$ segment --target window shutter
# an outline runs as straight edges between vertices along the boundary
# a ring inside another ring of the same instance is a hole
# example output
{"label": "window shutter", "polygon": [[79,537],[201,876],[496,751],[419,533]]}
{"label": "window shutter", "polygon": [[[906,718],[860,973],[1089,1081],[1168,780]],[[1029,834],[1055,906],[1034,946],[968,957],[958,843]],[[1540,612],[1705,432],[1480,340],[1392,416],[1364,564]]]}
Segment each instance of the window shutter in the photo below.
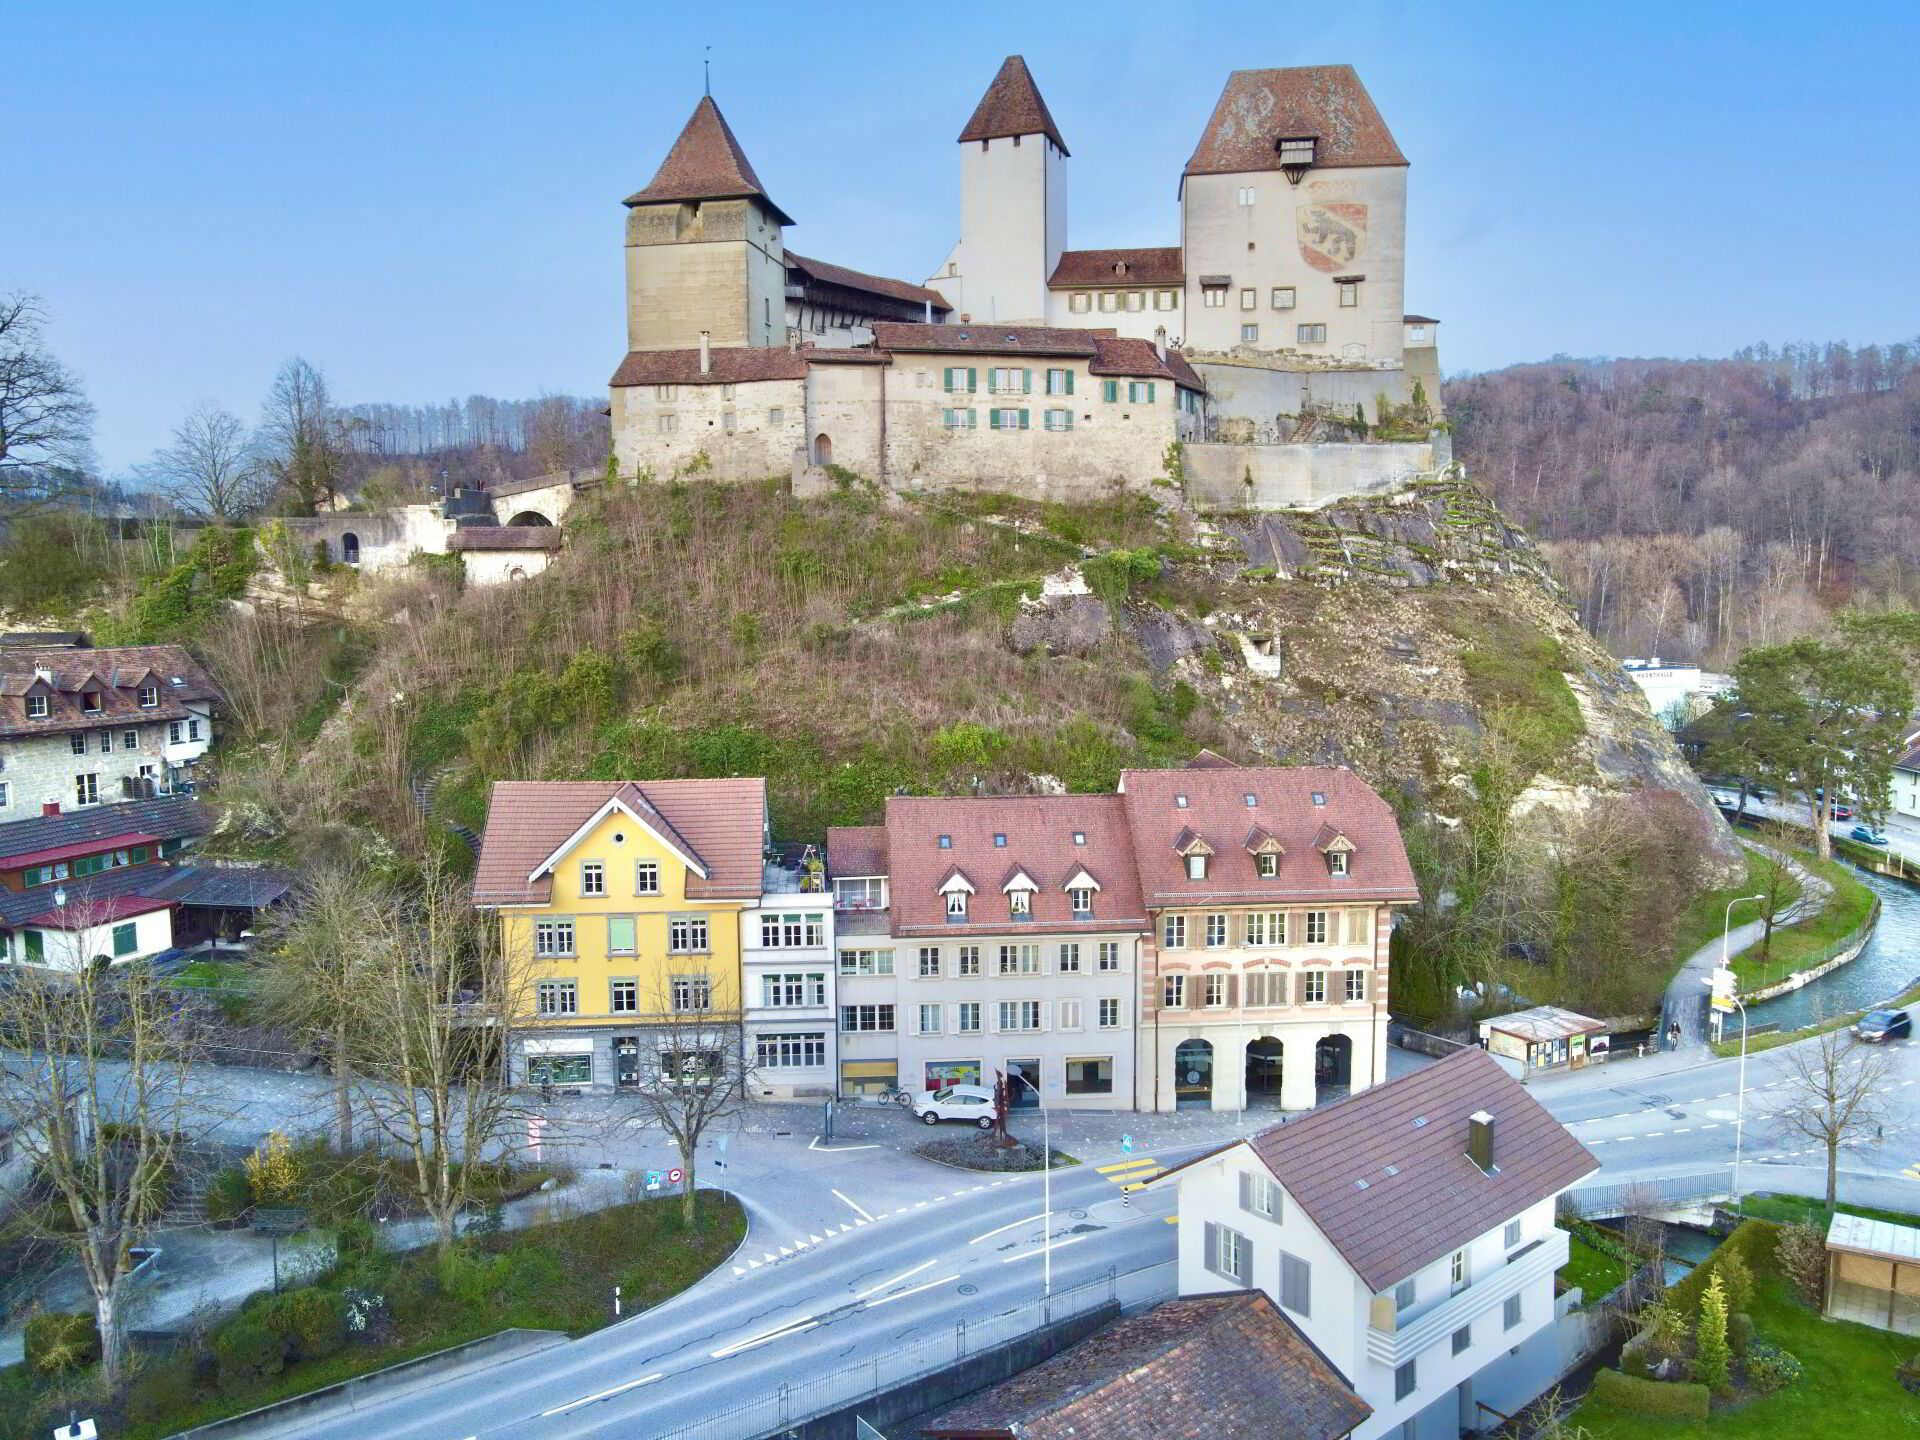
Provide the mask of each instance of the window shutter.
{"label": "window shutter", "polygon": [[1204,1246],[1203,1263],[1207,1270],[1217,1272],[1219,1261],[1219,1226],[1213,1222],[1206,1222],[1204,1226]]}
{"label": "window shutter", "polygon": [[1236,1265],[1235,1278],[1243,1286],[1249,1286],[1251,1282],[1252,1258],[1252,1244],[1243,1234],[1238,1244],[1236,1252]]}
{"label": "window shutter", "polygon": [[1342,920],[1343,912],[1336,910],[1327,911],[1327,944],[1331,947],[1341,943],[1342,931]]}
{"label": "window shutter", "polygon": [[1284,971],[1271,971],[1268,977],[1268,1004],[1272,1006],[1287,1006],[1290,1002],[1289,996],[1290,974]]}
{"label": "window shutter", "polygon": [[1065,372],[1065,393],[1070,396],[1075,393],[1074,386],[1075,374],[1069,367]]}
{"label": "window shutter", "polygon": [[995,408],[990,408],[990,428],[997,430],[1001,428],[1001,413],[999,409]]}
{"label": "window shutter", "polygon": [[1156,387],[1155,382],[1149,381],[1147,385],[1147,403],[1151,404],[1155,401]]}
{"label": "window shutter", "polygon": [[[1073,429],[1074,414],[1071,409],[1062,411],[1064,423],[1063,428],[1069,431]],[[1069,393],[1071,393],[1071,385],[1069,385]],[[1071,372],[1069,372],[1069,380],[1071,377]]]}
{"label": "window shutter", "polygon": [[967,389],[968,393],[974,393],[977,389],[977,370],[969,366],[967,370]]}
{"label": "window shutter", "polygon": [[1042,1001],[1040,1007],[1040,1030],[1049,1032],[1052,1028],[1052,1017],[1053,1005],[1051,1001]]}
{"label": "window shutter", "polygon": [[1226,1003],[1229,1008],[1238,1008],[1239,977],[1235,975],[1228,975],[1226,982]]}
{"label": "window shutter", "polygon": [[985,1002],[984,1006],[989,1029],[993,1033],[999,1033],[1001,1029],[1000,1018],[1000,1008],[997,1002]]}
{"label": "window shutter", "polygon": [[1198,1009],[1204,1007],[1205,979],[1203,974],[1196,972],[1187,974],[1187,983],[1185,989],[1185,1009]]}
{"label": "window shutter", "polygon": [[1252,1212],[1254,1208],[1253,1201],[1253,1177],[1250,1172],[1243,1170],[1238,1173],[1239,1205],[1242,1210]]}
{"label": "window shutter", "polygon": [[954,372],[952,367],[945,367],[943,370],[943,389],[950,394],[954,390],[953,378]]}
{"label": "window shutter", "polygon": [[1018,428],[1024,430],[1029,429],[1029,411],[1023,408],[1018,413],[1019,417]]}
{"label": "window shutter", "polygon": [[948,1033],[960,1034],[959,1006],[956,1002],[946,1006],[946,1029]]}
{"label": "window shutter", "polygon": [[1115,403],[1118,399],[1118,381],[1112,380],[1106,380],[1102,382],[1103,400],[1108,403]]}
{"label": "window shutter", "polygon": [[1022,393],[1031,393],[1032,389],[1032,369],[1026,368],[1021,371],[1022,377]]}

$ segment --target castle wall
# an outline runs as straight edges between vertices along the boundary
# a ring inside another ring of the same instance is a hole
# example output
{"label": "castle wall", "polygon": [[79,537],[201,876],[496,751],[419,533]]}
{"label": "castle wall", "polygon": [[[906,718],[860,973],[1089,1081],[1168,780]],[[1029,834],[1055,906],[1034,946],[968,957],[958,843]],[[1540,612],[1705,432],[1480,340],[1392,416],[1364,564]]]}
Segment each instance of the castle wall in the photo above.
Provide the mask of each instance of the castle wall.
{"label": "castle wall", "polygon": [[358,568],[372,573],[406,566],[414,553],[447,554],[447,540],[454,526],[442,517],[437,505],[417,504],[368,513],[336,512],[322,516],[286,518],[283,523],[310,550],[317,543],[324,543],[329,560],[345,564],[349,535],[358,543]]}
{"label": "castle wall", "polygon": [[[698,474],[721,480],[752,480],[790,473],[795,450],[804,446],[807,438],[806,384],[797,379],[742,382],[734,385],[675,385],[664,399],[652,385],[614,387],[610,393],[614,453],[619,474],[627,478],[643,470],[661,481],[679,474]],[[662,418],[672,417],[672,429],[661,430]],[[736,429],[727,431],[728,415]]]}
{"label": "castle wall", "polygon": [[[1047,325],[1065,328],[1090,329],[1110,329],[1125,337],[1155,339],[1156,329],[1165,328],[1170,344],[1179,345],[1185,332],[1185,299],[1178,284],[1146,286],[1123,283],[1107,289],[1083,291],[1051,290],[1048,298]],[[1087,308],[1079,311],[1074,308],[1075,295],[1086,296]],[[1112,303],[1113,309],[1102,309],[1103,303]],[[1140,308],[1128,309],[1130,300]]]}
{"label": "castle wall", "polygon": [[462,551],[466,583],[473,586],[484,586],[521,581],[542,573],[549,565],[553,552],[541,550],[503,550],[499,551]]}
{"label": "castle wall", "polygon": [[629,210],[626,231],[626,264],[629,350],[692,349],[705,329],[716,346],[766,346],[785,342],[785,262],[780,228],[758,204],[743,199],[635,206]]}
{"label": "castle wall", "polygon": [[1417,474],[1433,472],[1446,462],[1430,443],[1241,444],[1189,443],[1183,449],[1184,485],[1188,503],[1199,512],[1317,507],[1348,496],[1391,492]]}
{"label": "castle wall", "polygon": [[831,442],[830,462],[869,479],[881,478],[882,388],[889,383],[884,366],[873,364],[826,364],[809,366],[807,385],[807,437],[810,461],[824,463],[819,438],[825,434]]}
{"label": "castle wall", "polygon": [[[1206,381],[1214,415],[1222,419],[1243,418],[1261,425],[1274,425],[1276,415],[1298,416],[1307,405],[1320,406],[1350,417],[1356,404],[1361,406],[1370,424],[1378,420],[1378,399],[1383,393],[1394,406],[1404,404],[1410,399],[1411,383],[1406,370],[1271,369],[1251,364],[1224,363],[1195,359],[1194,366]],[[1437,377],[1427,393],[1437,395]]]}

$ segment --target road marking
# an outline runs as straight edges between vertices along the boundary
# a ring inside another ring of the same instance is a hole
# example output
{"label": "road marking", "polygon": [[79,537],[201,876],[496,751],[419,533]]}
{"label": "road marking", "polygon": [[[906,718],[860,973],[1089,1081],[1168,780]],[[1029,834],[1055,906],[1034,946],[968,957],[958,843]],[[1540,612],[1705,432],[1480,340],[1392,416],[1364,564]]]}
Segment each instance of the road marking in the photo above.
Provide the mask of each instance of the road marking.
{"label": "road marking", "polygon": [[868,1302],[866,1308],[870,1310],[884,1304],[893,1302],[951,1282],[958,1279],[958,1273],[920,1285],[908,1290],[885,1296],[884,1298]]}
{"label": "road marking", "polygon": [[838,1146],[830,1147],[819,1144],[822,1137],[816,1135],[807,1148],[824,1153],[842,1153],[872,1149],[883,1148],[877,1144],[869,1144]]}
{"label": "road marking", "polygon": [[1056,1250],[1086,1240],[1089,1236],[1082,1234],[1046,1245],[1035,1250],[1004,1258],[1001,1263],[1006,1264],[1025,1259],[1036,1258],[1046,1253],[1049,1249]]}
{"label": "road marking", "polygon": [[1691,1127],[1685,1128],[1677,1128],[1669,1133],[1677,1136],[1691,1133]]}
{"label": "road marking", "polygon": [[1647,1132],[1646,1138],[1662,1138],[1668,1133],[1663,1131],[1661,1132]]}
{"label": "road marking", "polygon": [[747,1273],[747,1269],[737,1264],[733,1266],[733,1273],[737,1275],[743,1275]]}
{"label": "road marking", "polygon": [[973,1238],[966,1243],[974,1244],[1013,1229],[1046,1219],[1044,1211],[1043,1213],[1007,1224]]}
{"label": "road marking", "polygon": [[1157,1161],[1151,1158],[1138,1158],[1096,1167],[1097,1173],[1108,1174],[1150,1166],[1157,1165]]}
{"label": "road marking", "polygon": [[937,1263],[937,1259],[931,1259],[895,1277],[855,1296],[855,1301],[863,1301],[913,1276]]}
{"label": "road marking", "polygon": [[1901,1177],[1916,1180],[1920,1180],[1920,1162],[1908,1167],[1900,1172]]}
{"label": "road marking", "polygon": [[571,1409],[604,1399],[661,1379],[664,1372],[659,1372],[577,1399],[541,1412],[541,1419],[560,1414]]}
{"label": "road marking", "polygon": [[1177,1214],[1162,1217],[1164,1223],[1171,1225],[1176,1225],[1179,1218]]}
{"label": "road marking", "polygon": [[769,1341],[814,1328],[819,1322],[809,1317],[797,1322],[793,1322],[748,1338],[709,1353],[714,1358],[726,1358]]}

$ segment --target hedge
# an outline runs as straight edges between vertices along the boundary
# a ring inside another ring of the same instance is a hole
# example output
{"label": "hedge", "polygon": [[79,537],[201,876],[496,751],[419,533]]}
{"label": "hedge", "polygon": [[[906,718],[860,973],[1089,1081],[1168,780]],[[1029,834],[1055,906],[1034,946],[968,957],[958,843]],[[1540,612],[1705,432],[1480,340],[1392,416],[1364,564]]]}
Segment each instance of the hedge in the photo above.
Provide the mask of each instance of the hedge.
{"label": "hedge", "polygon": [[24,1358],[29,1368],[37,1374],[49,1375],[92,1366],[101,1356],[101,1342],[95,1317],[89,1313],[48,1312],[33,1316],[24,1327]]}
{"label": "hedge", "polygon": [[1715,1264],[1724,1254],[1737,1253],[1744,1258],[1751,1272],[1757,1277],[1771,1272],[1781,1227],[1774,1222],[1754,1219],[1743,1220],[1711,1256],[1665,1292],[1667,1301],[1689,1315],[1696,1313]]}
{"label": "hedge", "polygon": [[1667,1419],[1704,1421],[1708,1418],[1710,1397],[1708,1387],[1699,1384],[1655,1381],[1632,1377],[1615,1370],[1601,1369],[1595,1376],[1592,1392],[1594,1398],[1620,1412]]}

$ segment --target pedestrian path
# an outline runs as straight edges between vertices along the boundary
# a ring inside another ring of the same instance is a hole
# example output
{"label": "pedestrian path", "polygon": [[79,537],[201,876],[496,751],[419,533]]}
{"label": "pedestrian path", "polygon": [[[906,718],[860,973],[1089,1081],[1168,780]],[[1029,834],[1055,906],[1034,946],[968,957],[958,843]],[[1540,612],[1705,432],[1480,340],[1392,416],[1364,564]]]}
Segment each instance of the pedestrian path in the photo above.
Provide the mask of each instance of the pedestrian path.
{"label": "pedestrian path", "polygon": [[1131,1192],[1143,1188],[1146,1183],[1165,1170],[1165,1166],[1151,1157],[1140,1157],[1096,1167],[1097,1171],[1124,1192]]}

